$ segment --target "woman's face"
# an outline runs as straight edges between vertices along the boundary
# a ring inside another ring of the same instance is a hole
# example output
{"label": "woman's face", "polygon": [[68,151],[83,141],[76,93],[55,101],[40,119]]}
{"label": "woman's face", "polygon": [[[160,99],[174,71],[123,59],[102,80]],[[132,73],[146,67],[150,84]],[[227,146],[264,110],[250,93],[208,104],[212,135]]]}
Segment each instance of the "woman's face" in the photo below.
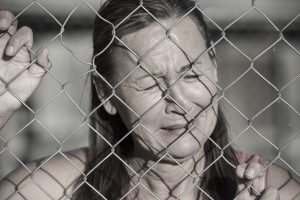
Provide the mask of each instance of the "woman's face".
{"label": "woman's face", "polygon": [[[182,76],[192,67],[191,63],[193,58],[197,57],[206,50],[205,42],[197,26],[191,18],[186,18],[177,25],[171,32],[171,37],[180,47],[180,48],[168,38],[157,44],[160,40],[166,36],[166,32],[159,24],[155,23],[145,28],[133,33],[124,36],[121,39],[128,47],[140,57],[143,56],[141,62],[144,69],[140,67],[136,68],[138,62],[138,58],[128,50],[124,48],[115,48],[113,53],[114,59],[114,75],[113,79],[118,82],[122,79],[135,68],[137,69],[129,75],[116,89],[116,93],[120,99],[130,107],[132,111],[126,107],[123,103],[115,98],[110,102],[112,107],[118,112],[128,129],[131,130],[136,127],[132,133],[132,136],[134,140],[136,155],[140,154],[144,156],[159,156],[164,149],[164,146],[169,146],[168,150],[170,155],[179,160],[184,160],[192,157],[198,152],[203,150],[203,146],[207,139],[203,132],[208,136],[213,132],[217,119],[217,103],[214,104],[202,112],[207,106],[212,105],[213,100],[213,96],[216,96],[217,90],[214,84],[217,80],[216,73],[216,67],[207,53],[197,60],[195,64],[196,69],[189,72],[182,79],[177,80]],[[171,19],[162,21],[166,26],[170,26],[174,22]],[[196,117],[194,122],[200,129],[193,127],[192,118]],[[166,88],[171,87],[167,96],[162,99],[166,93]],[[182,136],[185,131],[190,128],[192,129]],[[112,110],[107,104],[106,106],[108,111]],[[156,81],[147,71],[157,78]],[[136,114],[143,117],[139,120]],[[149,53],[145,55],[150,49],[152,49]]]}

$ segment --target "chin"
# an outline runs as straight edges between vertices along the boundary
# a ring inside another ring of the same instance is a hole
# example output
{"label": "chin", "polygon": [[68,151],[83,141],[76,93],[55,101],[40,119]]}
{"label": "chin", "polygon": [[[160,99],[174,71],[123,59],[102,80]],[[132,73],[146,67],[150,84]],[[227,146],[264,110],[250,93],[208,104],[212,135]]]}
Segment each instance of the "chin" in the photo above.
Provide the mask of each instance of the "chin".
{"label": "chin", "polygon": [[196,155],[201,151],[203,151],[203,144],[197,140],[189,134],[188,134],[183,137],[175,144],[171,146],[169,150],[169,154],[180,163],[181,163],[188,160],[192,158]]}

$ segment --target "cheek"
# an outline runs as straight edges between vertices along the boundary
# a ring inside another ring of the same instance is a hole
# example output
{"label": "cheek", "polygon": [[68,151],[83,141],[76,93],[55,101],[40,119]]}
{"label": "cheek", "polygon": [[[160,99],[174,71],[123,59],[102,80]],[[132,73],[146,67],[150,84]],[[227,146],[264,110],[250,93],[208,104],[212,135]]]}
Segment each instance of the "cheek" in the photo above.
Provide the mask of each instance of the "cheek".
{"label": "cheek", "polygon": [[213,106],[208,109],[206,113],[207,113],[207,118],[205,123],[206,123],[205,129],[204,131],[206,132],[207,136],[210,136],[214,130],[217,122],[218,114],[218,105],[216,102]]}
{"label": "cheek", "polygon": [[162,108],[161,109],[160,103],[158,103],[161,98],[161,94],[158,94],[158,92],[152,92],[154,93],[137,91],[134,89],[129,89],[127,90],[121,91],[117,94],[123,102],[123,103],[119,100],[117,100],[117,110],[125,122],[126,120],[126,124],[132,127],[137,122],[138,122],[139,117],[143,116],[143,125],[154,123],[155,123],[155,121],[158,117],[161,112]]}
{"label": "cheek", "polygon": [[136,91],[132,90],[132,91],[125,93],[124,94],[124,100],[132,109],[136,111],[136,113],[140,116],[144,115],[150,109],[157,104],[162,97],[162,94],[160,90],[150,91],[151,92],[145,91]]}
{"label": "cheek", "polygon": [[185,88],[186,94],[188,97],[192,102],[193,103],[197,105],[201,108],[208,106],[212,103],[212,100],[214,96],[215,96],[217,92],[217,88],[216,87],[212,82],[208,81],[201,81],[203,82],[198,82],[186,84]]}

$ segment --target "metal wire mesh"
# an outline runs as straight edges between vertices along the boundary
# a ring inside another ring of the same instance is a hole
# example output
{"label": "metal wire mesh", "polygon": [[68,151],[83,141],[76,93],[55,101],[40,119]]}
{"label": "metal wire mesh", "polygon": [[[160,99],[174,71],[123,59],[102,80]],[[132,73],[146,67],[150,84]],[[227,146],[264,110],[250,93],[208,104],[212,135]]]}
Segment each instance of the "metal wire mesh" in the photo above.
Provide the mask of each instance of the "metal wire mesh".
{"label": "metal wire mesh", "polygon": [[[285,36],[284,31],[290,27],[299,17],[300,12],[282,28],[278,28],[266,14],[256,7],[255,0],[249,1],[251,7],[224,28],[221,27],[203,11],[198,3],[169,28],[165,26],[160,20],[155,18],[143,5],[143,1],[141,0],[139,5],[131,14],[139,9],[143,9],[165,30],[166,35],[142,56],[138,56],[135,52],[116,35],[116,31],[120,24],[129,18],[131,15],[127,16],[119,25],[115,25],[105,19],[86,1],[82,0],[75,6],[62,23],[37,0],[33,0],[29,5],[16,15],[15,19],[22,18],[22,14],[33,6],[37,6],[51,17],[58,24],[60,31],[49,42],[35,52],[30,50],[33,58],[30,63],[24,70],[19,72],[14,78],[7,82],[0,77],[0,81],[4,82],[6,86],[0,95],[2,95],[8,92],[15,96],[32,115],[32,119],[16,133],[12,135],[9,139],[4,139],[0,134],[0,139],[3,144],[0,155],[5,152],[10,154],[26,171],[28,179],[20,185],[16,185],[16,190],[8,199],[12,199],[24,188],[30,183],[34,183],[49,199],[56,199],[35,178],[36,173],[41,170],[55,156],[60,155],[65,159],[80,173],[83,178],[81,183],[72,191],[65,196],[64,199],[71,199],[72,195],[84,184],[88,185],[100,196],[104,199],[107,198],[86,181],[88,176],[92,173],[95,168],[103,163],[111,156],[115,156],[129,169],[139,178],[139,182],[124,195],[121,199],[125,199],[128,194],[137,187],[144,187],[155,199],[159,199],[154,193],[141,182],[142,178],[158,163],[163,159],[167,157],[176,163],[194,180],[181,195],[175,199],[179,199],[194,187],[196,187],[210,199],[212,199],[197,183],[202,174],[220,159],[226,159],[223,155],[223,151],[238,140],[243,135],[250,130],[257,134],[260,138],[271,146],[276,150],[276,155],[270,163],[264,170],[266,170],[273,164],[278,161],[283,162],[293,174],[300,178],[300,173],[283,158],[282,152],[299,138],[300,132],[293,134],[296,135],[282,146],[276,145],[271,141],[259,130],[253,125],[253,121],[279,101],[293,111],[299,121],[300,117],[300,111],[285,99],[282,94],[285,90],[299,79],[300,73],[296,74],[288,81],[280,87],[274,84],[258,70],[254,67],[254,63],[263,56],[267,52],[279,43],[283,42],[295,53],[299,56],[299,51]],[[224,101],[248,122],[247,126],[223,148],[213,141],[200,126],[194,124],[179,137],[170,145],[166,145],[149,130],[143,125],[143,120],[161,101],[165,101],[168,98],[184,111],[191,121],[195,121],[198,116],[194,116],[190,113],[178,102],[169,93],[186,75],[194,70],[201,74],[203,72],[198,70],[194,65],[179,78],[167,87],[163,82],[150,72],[148,68],[143,61],[156,47],[168,39],[174,43],[179,49],[183,49],[171,35],[173,29],[193,11],[201,12],[217,30],[221,32],[221,36],[217,39],[211,47],[207,49],[196,57],[194,57],[185,52],[191,63],[195,63],[206,54],[210,52],[222,42],[226,42],[233,48],[247,59],[250,64],[242,74],[229,83],[226,87],[222,87],[210,79],[211,83],[215,85],[221,95],[211,94],[214,101],[203,110],[203,112],[211,108],[220,101]],[[65,42],[64,36],[65,28],[73,14],[83,5],[87,7],[99,18],[110,24],[113,30],[112,35],[112,41],[117,40],[138,59],[137,65],[115,85],[112,85],[99,74],[96,70],[95,59],[111,45],[111,43],[103,50],[93,57],[92,61],[87,61],[83,59],[70,47]],[[90,66],[90,69],[81,74],[76,77],[66,81],[62,81],[50,70],[46,70],[48,75],[52,77],[60,86],[60,92],[55,95],[42,106],[38,109],[34,110],[25,102],[22,101],[10,88],[10,84],[16,79],[36,61],[36,57],[39,53],[41,49],[50,46],[57,38],[61,41],[62,47],[72,54],[74,59],[85,65]],[[212,163],[197,176],[193,175],[174,158],[170,155],[169,150],[172,146],[179,142],[193,127],[197,129],[220,150],[221,156]],[[278,35],[278,39],[254,57],[249,56],[228,38],[227,32],[246,15],[252,12],[258,13],[262,17],[271,25]],[[142,175],[134,171],[115,151],[118,145],[138,127],[143,127],[151,137],[164,147],[164,151],[160,159]],[[117,99],[138,118],[138,122],[133,129],[123,136],[121,140],[114,144],[109,143],[89,122],[89,118],[96,112],[108,101],[113,97]],[[79,168],[63,151],[63,146],[85,126],[89,127],[111,147],[111,153],[108,155],[90,171],[86,172]],[[137,113],[129,106],[116,94],[116,89],[138,69],[143,69],[161,86],[164,93],[158,102],[151,106],[146,112],[141,115]],[[256,76],[260,77],[263,81],[276,91],[277,95],[274,99],[251,117],[247,117],[225,94],[250,72],[254,72]],[[46,159],[39,163],[33,168],[28,167],[10,148],[10,145],[15,139],[25,129],[34,123],[39,124],[51,138],[55,141],[57,148],[56,152]],[[83,117],[83,119],[79,126],[67,137],[61,140],[39,120],[38,115],[61,94],[65,95]],[[90,112],[85,112],[68,93],[65,88],[73,82],[83,77],[92,73],[100,78],[110,87],[112,92],[110,96],[96,108]],[[237,167],[228,161],[228,164],[235,168]],[[299,198],[300,193],[293,198],[295,200]],[[250,183],[248,187],[255,189]],[[295,162],[300,162],[297,157]]]}

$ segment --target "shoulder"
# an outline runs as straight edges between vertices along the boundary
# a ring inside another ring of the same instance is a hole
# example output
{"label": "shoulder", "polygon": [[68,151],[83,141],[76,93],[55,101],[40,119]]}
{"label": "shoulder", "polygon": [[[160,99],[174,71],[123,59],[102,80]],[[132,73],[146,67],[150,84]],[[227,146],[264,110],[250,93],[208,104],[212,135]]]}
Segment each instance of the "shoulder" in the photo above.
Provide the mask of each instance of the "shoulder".
{"label": "shoulder", "polygon": [[280,199],[285,199],[290,200],[288,199],[293,199],[298,195],[300,194],[300,184],[293,177],[290,172],[276,165],[271,165],[268,169],[268,178],[267,183],[268,183],[267,187],[274,187],[278,189],[280,193]]}
{"label": "shoulder", "polygon": [[86,168],[87,164],[87,149],[78,149],[64,153],[57,153],[56,155],[26,164],[27,168],[21,167],[15,170],[0,182],[0,199],[6,199],[10,196],[12,200],[25,199],[60,199],[66,194],[70,193]]}

